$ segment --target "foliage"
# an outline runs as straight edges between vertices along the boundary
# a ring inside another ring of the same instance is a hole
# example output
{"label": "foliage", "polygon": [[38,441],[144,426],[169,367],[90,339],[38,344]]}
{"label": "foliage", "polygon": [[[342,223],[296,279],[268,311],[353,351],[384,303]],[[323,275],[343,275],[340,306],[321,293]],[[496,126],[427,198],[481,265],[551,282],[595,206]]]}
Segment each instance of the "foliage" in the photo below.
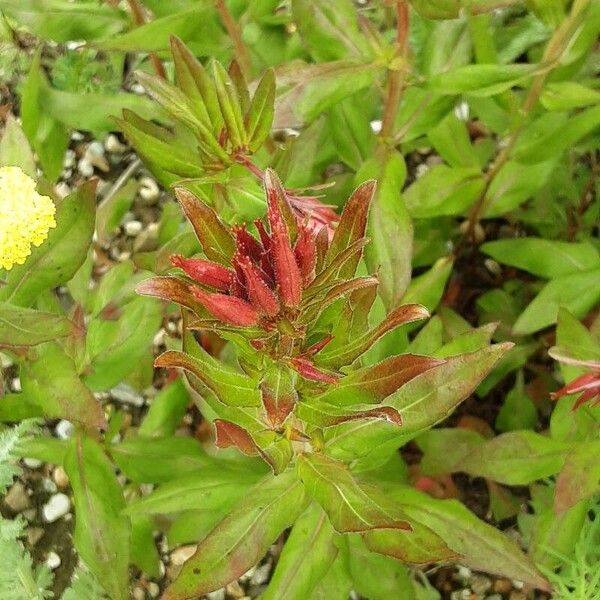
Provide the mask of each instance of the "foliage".
{"label": "foliage", "polygon": [[[195,543],[199,549],[169,584],[164,599],[192,598],[224,586],[258,563],[277,539],[282,547],[263,598],[347,598],[351,590],[371,599],[435,597],[420,567],[450,560],[521,581],[575,599],[596,583],[590,570],[598,519],[587,518],[588,503],[598,494],[600,317],[599,187],[598,0],[353,2],[312,0],[140,1],[0,0],[0,73],[9,115],[0,143],[0,167],[20,167],[56,205],[56,225],[24,263],[0,272],[0,357],[11,379],[18,375],[21,391],[1,384],[0,421],[13,424],[0,432],[0,486],[7,487],[19,472],[12,457],[25,456],[62,466],[69,477],[75,512],[74,546],[81,562],[62,598],[131,598],[130,564],[158,580],[160,559],[153,532],[164,533],[170,546]],[[75,129],[99,138],[119,129],[164,191],[156,243],[119,262],[103,254],[134,201],[139,184],[119,181],[97,204],[95,181],[82,181],[63,199],[54,192]],[[0,583],[13,593],[27,580],[32,598],[50,596],[48,571],[34,566],[20,539],[21,522],[0,520],[2,552],[14,566]],[[516,516],[526,554],[501,531],[464,508],[452,476],[456,472],[484,480],[495,525]],[[76,428],[69,440],[29,434],[29,418],[68,419]],[[192,402],[203,416],[196,436],[176,434]],[[126,410],[116,398],[133,397],[135,406]],[[531,510],[522,511],[525,486]]]}

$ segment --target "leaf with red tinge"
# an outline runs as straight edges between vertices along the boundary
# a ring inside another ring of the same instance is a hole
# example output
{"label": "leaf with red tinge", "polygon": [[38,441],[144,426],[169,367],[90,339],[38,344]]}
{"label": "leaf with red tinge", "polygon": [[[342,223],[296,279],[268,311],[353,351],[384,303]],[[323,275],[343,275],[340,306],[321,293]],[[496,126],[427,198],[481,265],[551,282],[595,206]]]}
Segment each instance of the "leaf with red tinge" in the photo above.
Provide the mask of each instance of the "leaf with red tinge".
{"label": "leaf with red tinge", "polygon": [[296,411],[296,415],[301,419],[312,425],[323,427],[328,427],[355,420],[361,420],[376,419],[385,421],[399,426],[402,425],[402,418],[399,412],[392,407],[387,406],[375,407],[371,405],[361,405],[350,407],[341,407],[318,400],[310,399],[309,401],[300,403]]}
{"label": "leaf with red tinge", "polygon": [[207,593],[223,587],[241,576],[262,559],[270,546],[286,528],[292,525],[308,505],[309,499],[302,485],[292,470],[275,477],[270,474],[248,491],[244,499],[232,509],[200,543],[194,556],[185,563],[179,575],[164,593],[163,600],[192,600]]}
{"label": "leaf with red tinge", "polygon": [[189,284],[179,278],[168,276],[155,277],[142,281],[136,288],[136,292],[141,295],[155,297],[184,306],[197,314],[201,309],[201,305],[194,297],[189,288]]}
{"label": "leaf with red tinge", "polygon": [[292,241],[295,241],[298,233],[297,219],[281,181],[276,173],[273,169],[267,168],[264,173],[264,185],[267,196],[267,201],[269,209],[269,217],[270,225],[273,216],[278,215],[283,221],[287,227]]}
{"label": "leaf with red tinge", "polygon": [[556,485],[555,501],[554,505],[556,512],[564,512],[582,500],[586,499],[597,493],[600,488],[600,462],[598,458],[600,454],[600,440],[581,442],[568,454],[562,469],[557,478]]}
{"label": "leaf with red tinge", "polygon": [[[358,186],[346,203],[327,254],[326,263],[331,263],[335,257],[352,244],[365,236],[369,208],[378,183],[374,180],[370,180]],[[360,256],[355,256],[338,271],[338,276],[343,278],[352,277],[360,260]]]}
{"label": "leaf with red tinge", "polygon": [[193,355],[176,351],[168,351],[159,356],[155,361],[155,367],[182,368],[194,375],[216,394],[217,398],[225,405],[233,406],[248,407],[260,405],[260,395],[255,383],[250,377],[215,359],[198,345]]}
{"label": "leaf with red tinge", "polygon": [[209,293],[198,287],[190,287],[191,292],[210,314],[215,318],[228,324],[238,326],[250,326],[258,324],[260,316],[257,310],[249,303],[242,299],[237,297],[219,293]]}
{"label": "leaf with red tinge", "polygon": [[264,377],[260,385],[262,401],[268,420],[273,428],[277,428],[282,425],[294,408],[297,401],[298,397],[295,387],[295,379],[292,372],[283,365],[274,364],[265,373]]}
{"label": "leaf with red tinge", "polygon": [[248,456],[257,456],[259,453],[256,445],[251,435],[243,428],[231,422],[220,419],[215,419],[214,422],[216,437],[215,443],[217,447],[222,448],[235,447]]}
{"label": "leaf with red tinge", "polygon": [[314,453],[299,455],[297,465],[298,473],[310,493],[326,512],[334,528],[341,533],[352,533],[383,529],[392,529],[411,530],[411,525],[406,519],[406,515],[399,509],[398,504],[389,500],[383,491],[371,485],[357,480],[344,464],[322,454]]}
{"label": "leaf with red tinge", "polygon": [[387,358],[379,363],[356,370],[340,380],[337,386],[329,389],[318,398],[321,400],[339,406],[348,406],[361,403],[377,403],[382,401],[403,385],[415,377],[434,367],[442,364],[444,360],[418,355],[406,354]]}
{"label": "leaf with red tinge", "polygon": [[387,316],[378,326],[340,348],[328,351],[328,348],[318,355],[317,361],[320,365],[337,368],[350,364],[368,350],[377,340],[390,331],[402,325],[412,322],[424,319],[429,317],[429,312],[424,306],[417,304],[408,304],[399,307],[388,314]]}
{"label": "leaf with red tinge", "polygon": [[180,268],[189,277],[195,281],[204,285],[223,291],[227,291],[229,287],[231,277],[233,276],[233,272],[219,264],[214,262],[201,259],[188,259],[180,255],[172,255],[170,260],[173,266]]}
{"label": "leaf with red tinge", "polygon": [[176,196],[193,228],[202,246],[203,251],[209,259],[221,264],[229,266],[235,250],[235,242],[229,231],[221,221],[215,211],[204,203],[185,188],[177,187],[175,191]]}
{"label": "leaf with red tinge", "polygon": [[291,359],[290,364],[301,376],[308,380],[326,383],[335,384],[339,380],[339,376],[327,373],[315,366],[312,360],[302,357],[298,357]]}

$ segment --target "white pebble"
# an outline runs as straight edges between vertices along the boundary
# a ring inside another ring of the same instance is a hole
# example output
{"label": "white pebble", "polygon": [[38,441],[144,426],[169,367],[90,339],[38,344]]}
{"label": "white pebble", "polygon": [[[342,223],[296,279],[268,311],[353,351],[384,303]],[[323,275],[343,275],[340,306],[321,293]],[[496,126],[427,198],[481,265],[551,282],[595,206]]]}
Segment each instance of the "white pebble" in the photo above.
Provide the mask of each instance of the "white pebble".
{"label": "white pebble", "polygon": [[54,552],[50,552],[47,557],[46,561],[45,562],[46,566],[51,570],[55,570],[59,567],[61,563],[61,559],[59,555],[58,554]]}
{"label": "white pebble", "polygon": [[138,83],[133,83],[130,88],[133,93],[141,95],[145,94],[145,89],[142,85]]}
{"label": "white pebble", "polygon": [[60,182],[55,185],[55,193],[62,199],[71,194],[71,189],[69,185],[65,182]]}
{"label": "white pebble", "polygon": [[73,424],[69,421],[64,419],[59,421],[55,428],[55,433],[57,437],[64,440],[69,439],[73,435],[75,428]]}
{"label": "white pebble", "polygon": [[465,580],[471,579],[472,573],[471,569],[465,566],[461,565],[460,564],[457,568],[457,575],[460,579]]}
{"label": "white pebble", "polygon": [[250,579],[250,583],[253,585],[260,585],[266,582],[269,578],[271,570],[271,566],[270,562],[266,562],[266,563],[256,568],[255,572],[253,574]]}
{"label": "white pebble", "polygon": [[122,144],[117,136],[113,134],[109,134],[105,141],[105,149],[110,153],[117,154],[121,154],[127,149],[126,145]]}
{"label": "white pebble", "polygon": [[178,548],[171,553],[171,564],[178,566],[182,565],[194,555],[196,551],[197,547],[196,545],[185,545]]}
{"label": "white pebble", "polygon": [[417,179],[421,177],[426,173],[429,171],[430,167],[425,163],[422,163],[417,165],[415,173]]}
{"label": "white pebble", "polygon": [[94,141],[89,144],[86,150],[86,153],[91,155],[98,156],[103,156],[104,154],[104,147],[102,143],[98,141]]}
{"label": "white pebble", "polygon": [[75,141],[81,141],[85,138],[84,134],[78,131],[73,131],[71,134],[71,139]]}
{"label": "white pebble", "polygon": [[371,129],[374,134],[378,134],[381,132],[382,126],[382,121],[380,120],[374,120],[370,122]]}
{"label": "white pebble", "polygon": [[147,589],[149,594],[152,598],[157,598],[160,592],[160,589],[158,585],[154,582],[150,582]]}
{"label": "white pebble", "polygon": [[78,171],[82,176],[87,177],[91,177],[94,173],[94,168],[91,163],[86,159],[84,158],[78,162]]}
{"label": "white pebble", "polygon": [[43,506],[42,513],[44,520],[49,523],[54,522],[63,516],[67,514],[70,508],[70,499],[66,494],[60,493],[52,495],[48,502],[48,503]]}
{"label": "white pebble", "polygon": [[139,182],[140,184],[139,193],[140,197],[144,200],[146,204],[151,204],[155,202],[160,196],[160,189],[156,181],[150,177],[142,177]]}
{"label": "white pebble", "polygon": [[111,396],[117,401],[134,406],[141,407],[144,403],[143,397],[134,389],[126,384],[121,383],[110,391]]}
{"label": "white pebble", "polygon": [[67,168],[71,168],[76,165],[75,164],[76,160],[76,155],[74,150],[70,149],[68,149],[65,153],[64,159],[63,162],[63,167],[69,169]]}
{"label": "white pebble", "polygon": [[13,392],[21,392],[22,390],[21,382],[19,377],[15,377],[17,378],[12,379],[10,387]]}
{"label": "white pebble", "polygon": [[24,465],[30,469],[37,469],[41,467],[43,463],[42,461],[34,458],[25,458],[23,461]]}
{"label": "white pebble", "polygon": [[134,220],[127,222],[124,226],[124,230],[126,234],[131,237],[137,236],[143,230],[143,225],[140,221]]}
{"label": "white pebble", "polygon": [[52,480],[45,477],[42,481],[42,486],[43,490],[50,493],[54,493],[57,492],[57,487],[56,483]]}
{"label": "white pebble", "polygon": [[225,587],[220,589],[216,590],[205,595],[208,600],[225,600],[226,595],[226,591]]}
{"label": "white pebble", "polygon": [[454,113],[457,118],[458,119],[465,122],[469,120],[470,108],[468,103],[463,101],[456,105],[454,109]]}

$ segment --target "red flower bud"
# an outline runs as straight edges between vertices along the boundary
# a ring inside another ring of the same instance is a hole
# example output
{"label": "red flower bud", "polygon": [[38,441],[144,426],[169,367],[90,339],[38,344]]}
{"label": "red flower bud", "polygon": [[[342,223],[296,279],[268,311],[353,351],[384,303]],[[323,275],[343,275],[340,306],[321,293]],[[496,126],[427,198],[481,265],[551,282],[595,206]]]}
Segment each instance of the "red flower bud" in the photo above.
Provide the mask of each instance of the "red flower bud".
{"label": "red flower bud", "polygon": [[300,271],[292,250],[285,225],[276,222],[272,238],[272,259],[274,264],[275,280],[278,286],[280,298],[286,307],[295,308],[300,304],[302,292],[301,277]]}
{"label": "red flower bud", "polygon": [[236,225],[232,228],[236,238],[236,244],[238,253],[242,255],[249,256],[254,260],[258,262],[261,258],[263,254],[263,249],[260,244],[246,229],[244,225]]}
{"label": "red flower bud", "polygon": [[210,294],[199,288],[191,286],[190,290],[193,294],[212,316],[219,320],[232,325],[241,326],[249,326],[256,325],[259,320],[259,314],[253,306],[244,300],[239,298],[219,293]]}
{"label": "red flower bud", "polygon": [[245,276],[247,293],[250,301],[255,308],[261,313],[265,314],[270,317],[273,317],[279,313],[279,303],[274,293],[267,285],[257,268],[247,256],[240,259],[240,265]]}
{"label": "red flower bud", "polygon": [[199,283],[224,291],[228,289],[232,272],[221,265],[210,261],[199,259],[187,259],[180,255],[173,255],[170,259],[172,265],[181,269],[185,272],[187,276]]}
{"label": "red flower bud", "polygon": [[316,246],[315,241],[315,237],[307,226],[300,226],[299,233],[294,249],[294,255],[300,270],[303,286],[306,287],[311,283],[314,278],[317,258]]}

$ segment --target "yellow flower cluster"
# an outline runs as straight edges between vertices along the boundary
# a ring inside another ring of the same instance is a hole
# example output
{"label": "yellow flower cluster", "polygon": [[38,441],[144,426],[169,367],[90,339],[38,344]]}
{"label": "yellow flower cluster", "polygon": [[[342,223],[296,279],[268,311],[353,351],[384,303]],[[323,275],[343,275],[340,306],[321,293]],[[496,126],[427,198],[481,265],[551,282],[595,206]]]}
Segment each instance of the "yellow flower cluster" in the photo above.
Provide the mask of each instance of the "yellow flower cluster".
{"label": "yellow flower cluster", "polygon": [[38,246],[47,238],[49,229],[55,227],[56,223],[54,218],[56,209],[54,204],[50,197],[40,195],[36,190],[36,183],[18,167],[0,167],[0,267],[9,270],[16,264],[23,264],[31,252],[31,245]]}

